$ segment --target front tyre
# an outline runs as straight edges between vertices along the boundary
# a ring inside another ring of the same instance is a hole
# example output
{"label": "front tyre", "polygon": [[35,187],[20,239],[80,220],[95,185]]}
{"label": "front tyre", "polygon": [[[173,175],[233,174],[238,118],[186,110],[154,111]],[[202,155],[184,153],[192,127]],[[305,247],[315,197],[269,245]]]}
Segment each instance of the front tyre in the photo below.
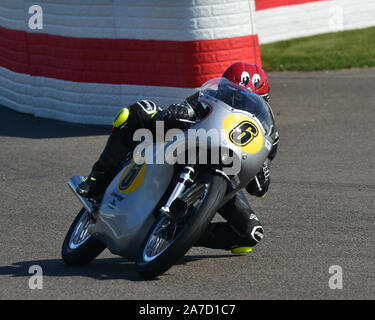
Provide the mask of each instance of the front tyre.
{"label": "front tyre", "polygon": [[99,255],[106,247],[103,243],[89,234],[88,229],[89,226],[92,221],[86,209],[82,208],[75,219],[70,228],[66,236],[62,246],[62,258],[67,265],[74,266],[79,266],[86,265]]}
{"label": "front tyre", "polygon": [[221,176],[210,171],[205,173],[191,186],[184,192],[181,198],[187,205],[185,213],[176,221],[167,218],[161,215],[154,224],[139,251],[136,260],[136,268],[143,278],[153,278],[165,272],[177,262],[194,244],[206,229],[216,212],[219,205],[225,194],[227,186],[227,181]]}

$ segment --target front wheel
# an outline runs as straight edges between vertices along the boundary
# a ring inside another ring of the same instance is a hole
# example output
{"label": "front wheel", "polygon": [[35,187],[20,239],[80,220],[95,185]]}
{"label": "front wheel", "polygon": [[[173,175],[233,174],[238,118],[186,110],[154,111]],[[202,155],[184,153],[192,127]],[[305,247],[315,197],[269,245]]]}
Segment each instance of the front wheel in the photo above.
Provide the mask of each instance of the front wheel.
{"label": "front wheel", "polygon": [[102,242],[90,235],[88,231],[89,226],[92,221],[86,209],[82,208],[75,219],[70,228],[66,236],[62,246],[62,257],[64,261],[67,265],[74,266],[79,266],[86,265],[99,255],[106,247]]}
{"label": "front wheel", "polygon": [[225,194],[227,183],[225,179],[221,176],[209,171],[201,176],[197,181],[184,192],[181,198],[186,204],[186,209],[183,215],[176,221],[161,215],[151,229],[137,256],[136,263],[136,270],[145,278],[153,278],[165,272],[177,262],[194,244],[207,228]]}

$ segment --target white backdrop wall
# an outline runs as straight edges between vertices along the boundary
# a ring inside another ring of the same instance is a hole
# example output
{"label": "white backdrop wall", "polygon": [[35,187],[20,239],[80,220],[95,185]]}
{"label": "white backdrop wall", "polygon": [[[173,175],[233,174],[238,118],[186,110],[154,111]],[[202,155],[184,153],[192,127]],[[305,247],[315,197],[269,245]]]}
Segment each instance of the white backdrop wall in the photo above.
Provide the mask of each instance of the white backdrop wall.
{"label": "white backdrop wall", "polygon": [[[75,122],[98,124],[109,124],[114,116],[122,106],[131,104],[138,100],[148,98],[163,106],[180,101],[192,93],[208,79],[221,74],[230,63],[240,60],[261,63],[258,42],[253,25],[254,1],[242,0],[163,0],[157,1],[133,0],[0,0],[0,104],[19,111],[41,116]],[[31,16],[27,10],[36,3],[43,9],[43,30],[31,30],[27,24]]]}

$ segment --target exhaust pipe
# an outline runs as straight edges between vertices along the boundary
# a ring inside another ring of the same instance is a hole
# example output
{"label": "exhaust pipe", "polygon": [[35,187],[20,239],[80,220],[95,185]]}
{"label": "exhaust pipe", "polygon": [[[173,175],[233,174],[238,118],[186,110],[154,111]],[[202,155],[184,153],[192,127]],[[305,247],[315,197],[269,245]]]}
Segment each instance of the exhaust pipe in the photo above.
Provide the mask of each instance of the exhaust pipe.
{"label": "exhaust pipe", "polygon": [[76,189],[79,184],[84,181],[84,178],[83,177],[79,175],[75,175],[69,179],[68,184],[72,191],[81,202],[86,209],[89,213],[93,213],[93,207],[91,203],[85,198],[76,193]]}

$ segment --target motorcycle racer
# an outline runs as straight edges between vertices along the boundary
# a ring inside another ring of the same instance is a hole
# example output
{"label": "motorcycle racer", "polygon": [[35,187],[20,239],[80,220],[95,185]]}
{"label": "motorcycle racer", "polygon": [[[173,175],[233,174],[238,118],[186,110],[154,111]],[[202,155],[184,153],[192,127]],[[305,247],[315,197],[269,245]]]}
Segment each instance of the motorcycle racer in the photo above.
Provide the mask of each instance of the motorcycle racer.
{"label": "motorcycle racer", "polygon": [[[142,100],[122,109],[113,120],[112,132],[99,159],[94,165],[90,174],[77,188],[77,193],[85,197],[96,198],[102,195],[111,181],[121,168],[122,161],[127,154],[133,150],[138,142],[131,140],[136,129],[145,128],[154,131],[156,121],[164,121],[165,128],[184,128],[184,123],[177,119],[193,120],[197,113],[204,111],[202,106],[198,101],[199,91],[188,98],[181,104],[172,104],[163,110],[153,102],[149,100]],[[263,237],[263,228],[247,200],[244,192],[239,192],[236,196],[226,203],[218,212],[227,222],[221,222],[211,223],[206,231],[195,245],[217,249],[232,250],[233,253],[242,253],[249,252]],[[261,96],[266,101],[268,108],[269,94],[269,86],[267,78],[263,70],[259,66],[241,62],[233,63],[224,73],[223,77],[234,83],[242,86]],[[247,185],[246,189],[249,194],[259,197],[264,197],[268,190],[270,182],[270,163],[277,153],[278,139],[278,134],[275,129],[274,138],[274,143],[269,155],[262,168],[253,180]],[[227,193],[234,187],[229,185]]]}

